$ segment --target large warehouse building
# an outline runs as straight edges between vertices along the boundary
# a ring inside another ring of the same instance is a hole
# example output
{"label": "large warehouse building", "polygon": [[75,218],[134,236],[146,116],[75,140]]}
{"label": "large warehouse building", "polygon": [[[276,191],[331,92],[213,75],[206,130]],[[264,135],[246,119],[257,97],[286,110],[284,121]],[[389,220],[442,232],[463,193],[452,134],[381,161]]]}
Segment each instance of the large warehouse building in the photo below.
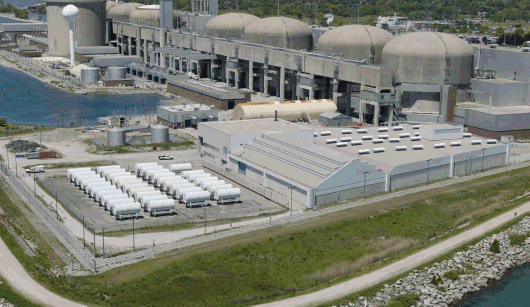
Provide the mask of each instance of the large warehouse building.
{"label": "large warehouse building", "polygon": [[484,139],[468,133],[464,133],[462,125],[438,124],[410,125],[353,129],[322,128],[315,130],[282,120],[260,119],[223,122],[199,123],[198,130],[200,143],[199,150],[203,157],[224,166],[236,174],[283,195],[292,199],[308,208],[420,184],[452,177],[465,175],[506,164],[509,153],[509,145],[498,144],[496,140]]}

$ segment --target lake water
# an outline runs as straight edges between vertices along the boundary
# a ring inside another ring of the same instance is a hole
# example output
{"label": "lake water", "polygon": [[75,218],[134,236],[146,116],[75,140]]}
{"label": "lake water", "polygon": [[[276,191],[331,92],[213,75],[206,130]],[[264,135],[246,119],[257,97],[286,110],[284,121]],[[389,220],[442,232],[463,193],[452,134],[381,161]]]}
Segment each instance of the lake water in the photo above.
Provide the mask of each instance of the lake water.
{"label": "lake water", "polygon": [[[156,108],[162,97],[155,94],[137,94],[104,96],[82,95],[63,92],[47,86],[39,80],[21,72],[0,65],[0,117],[8,117],[8,122],[14,124],[27,124],[49,126],[61,126],[64,120],[64,126],[68,126],[72,123],[77,126],[92,125],[97,122],[97,117],[112,115],[122,115],[125,111],[124,104],[127,104],[127,115],[156,114]],[[60,111],[64,112],[61,117]]]}
{"label": "lake water", "polygon": [[499,281],[494,282],[488,287],[467,297],[463,302],[462,302],[453,306],[472,307],[517,307],[530,306],[530,298],[529,294],[530,286],[530,263],[512,270],[508,273]]}

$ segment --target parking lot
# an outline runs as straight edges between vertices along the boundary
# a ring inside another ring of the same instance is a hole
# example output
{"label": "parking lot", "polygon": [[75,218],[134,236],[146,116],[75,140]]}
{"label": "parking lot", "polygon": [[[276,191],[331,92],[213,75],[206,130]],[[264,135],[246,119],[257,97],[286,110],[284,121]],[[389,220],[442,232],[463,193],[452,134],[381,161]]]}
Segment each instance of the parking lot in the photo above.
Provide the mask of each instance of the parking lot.
{"label": "parking lot", "polygon": [[[170,225],[195,222],[203,222],[205,216],[207,221],[213,221],[233,219],[256,216],[263,214],[272,213],[284,210],[284,208],[241,186],[215,173],[210,173],[241,190],[241,196],[238,202],[218,205],[216,201],[209,201],[207,206],[197,206],[189,208],[175,200],[176,206],[171,215],[162,215],[155,217],[150,216],[148,212],[141,212],[135,222],[135,228]],[[107,226],[106,231],[112,231],[130,229],[132,225],[132,219],[117,220],[106,211],[96,202],[66,178],[66,170],[50,170],[45,175],[41,175],[39,180],[46,189],[54,196],[56,190],[58,201],[62,204],[80,221],[84,218],[86,225],[100,229]],[[166,169],[173,161],[160,161],[159,165],[163,165]],[[126,169],[127,165],[121,165]],[[131,172],[134,166],[130,166]],[[50,206],[56,206],[53,202]],[[209,170],[204,169],[208,174]]]}

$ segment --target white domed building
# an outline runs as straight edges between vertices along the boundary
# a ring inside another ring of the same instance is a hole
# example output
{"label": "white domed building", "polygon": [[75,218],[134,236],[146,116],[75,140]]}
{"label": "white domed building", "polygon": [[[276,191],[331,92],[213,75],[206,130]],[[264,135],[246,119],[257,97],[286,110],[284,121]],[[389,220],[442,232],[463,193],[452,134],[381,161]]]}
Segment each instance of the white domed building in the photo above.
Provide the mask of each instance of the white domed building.
{"label": "white domed building", "polygon": [[337,56],[360,61],[366,60],[370,63],[377,64],[381,64],[382,52],[384,47],[394,36],[389,32],[383,29],[364,25],[346,25],[328,31],[323,34],[318,41],[317,47],[317,51],[324,53],[328,55]]}
{"label": "white domed building", "polygon": [[251,23],[245,28],[244,35],[245,40],[251,43],[260,44],[275,47],[298,50],[312,50],[314,46],[312,33],[310,27],[306,24],[295,19],[284,17],[270,17],[268,18],[260,19]]}
{"label": "white domed building", "polygon": [[206,35],[225,38],[243,39],[245,30],[248,25],[255,21],[260,20],[260,18],[253,15],[242,13],[227,13],[215,17],[208,21],[206,25],[205,30]]}

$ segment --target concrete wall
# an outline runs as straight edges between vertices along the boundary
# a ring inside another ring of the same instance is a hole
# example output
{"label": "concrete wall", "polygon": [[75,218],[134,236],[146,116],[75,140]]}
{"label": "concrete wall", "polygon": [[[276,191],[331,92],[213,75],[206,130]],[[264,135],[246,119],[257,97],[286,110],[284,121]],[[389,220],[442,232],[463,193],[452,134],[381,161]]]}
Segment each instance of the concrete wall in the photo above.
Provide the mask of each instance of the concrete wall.
{"label": "concrete wall", "polygon": [[482,48],[480,53],[479,51],[479,47],[473,47],[475,55],[474,58],[474,67],[479,67],[479,52],[480,54],[480,69],[487,70],[487,69],[496,70],[498,78],[514,78],[516,75],[516,79],[521,81],[530,82],[530,53],[524,53],[519,50],[510,51],[502,49],[498,49]]}
{"label": "concrete wall", "polygon": [[[476,132],[483,133],[477,135],[480,135],[490,137],[490,136],[500,140],[500,135],[512,135],[521,137],[527,135],[528,125],[530,121],[530,113],[495,114],[487,113],[485,109],[477,109],[459,108],[455,108],[454,122],[468,126],[468,128],[476,128]],[[487,136],[483,134],[488,132]]]}
{"label": "concrete wall", "polygon": [[527,82],[519,81],[502,80],[496,79],[491,80],[485,79],[472,79],[471,85],[474,101],[485,105],[489,105],[489,96],[492,95],[492,106],[497,107],[530,105],[528,94],[528,88],[529,84]]}

